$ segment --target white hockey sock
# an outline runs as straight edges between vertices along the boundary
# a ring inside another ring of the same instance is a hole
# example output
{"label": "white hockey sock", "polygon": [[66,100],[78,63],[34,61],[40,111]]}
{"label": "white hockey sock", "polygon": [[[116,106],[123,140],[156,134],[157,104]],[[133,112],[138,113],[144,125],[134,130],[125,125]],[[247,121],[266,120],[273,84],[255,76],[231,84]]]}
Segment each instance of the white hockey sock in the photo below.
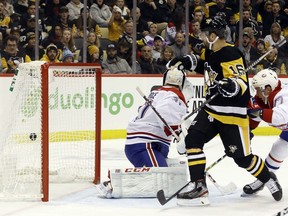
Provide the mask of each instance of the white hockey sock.
{"label": "white hockey sock", "polygon": [[274,142],[269,154],[265,160],[265,164],[266,164],[270,171],[274,172],[278,170],[280,167],[285,158],[288,156],[288,142],[280,138],[279,138]]}

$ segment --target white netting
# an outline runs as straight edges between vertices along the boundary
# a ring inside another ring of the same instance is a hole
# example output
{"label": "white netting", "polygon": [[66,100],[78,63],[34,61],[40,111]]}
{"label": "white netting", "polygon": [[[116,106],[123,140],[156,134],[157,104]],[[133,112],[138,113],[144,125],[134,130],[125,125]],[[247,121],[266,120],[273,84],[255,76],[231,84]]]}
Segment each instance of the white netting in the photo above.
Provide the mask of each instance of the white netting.
{"label": "white netting", "polygon": [[[95,68],[83,67],[62,67],[57,65],[49,68],[49,177],[51,182],[92,181],[95,173],[95,107],[96,102],[95,87]],[[0,197],[21,197],[28,198],[41,197],[41,157],[42,153],[41,148],[41,107],[42,103],[41,92],[41,66],[44,62],[37,61],[30,63],[24,63],[19,65],[18,75],[13,78],[14,83],[7,92],[10,98],[11,104],[6,104],[6,109],[1,126],[0,141]]]}

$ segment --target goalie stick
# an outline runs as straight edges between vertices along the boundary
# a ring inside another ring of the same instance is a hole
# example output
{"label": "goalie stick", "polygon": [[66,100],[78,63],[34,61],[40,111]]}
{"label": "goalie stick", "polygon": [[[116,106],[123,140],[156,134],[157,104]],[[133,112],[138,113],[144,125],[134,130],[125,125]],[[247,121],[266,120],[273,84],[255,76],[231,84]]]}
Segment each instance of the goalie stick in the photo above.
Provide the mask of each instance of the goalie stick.
{"label": "goalie stick", "polygon": [[145,95],[138,86],[137,88],[136,86],[136,89],[138,92],[144,99],[152,109],[154,112],[164,124],[169,130],[172,134],[177,140],[178,141],[180,141],[180,138],[165,120],[156,109],[152,104],[151,102]]}
{"label": "goalie stick", "polygon": [[[209,179],[214,185],[223,195],[227,195],[233,193],[237,188],[237,186],[232,182],[225,186],[220,186],[216,181],[208,172],[213,167],[224,159],[227,155],[226,154],[224,155],[218,159],[205,169],[206,175],[207,175]],[[166,197],[164,193],[164,190],[159,190],[157,193],[157,198],[159,202],[161,205],[165,205],[167,203],[172,199],[178,195],[182,190],[188,186],[190,182],[187,182],[185,185],[178,190],[172,195],[166,199]]]}

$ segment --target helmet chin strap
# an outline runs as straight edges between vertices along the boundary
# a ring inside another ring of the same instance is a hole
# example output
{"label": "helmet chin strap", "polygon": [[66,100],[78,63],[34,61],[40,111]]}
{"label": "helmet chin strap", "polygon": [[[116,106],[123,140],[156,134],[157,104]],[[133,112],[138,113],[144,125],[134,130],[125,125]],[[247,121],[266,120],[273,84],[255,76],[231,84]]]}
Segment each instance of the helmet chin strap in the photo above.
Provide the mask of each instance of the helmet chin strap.
{"label": "helmet chin strap", "polygon": [[267,96],[263,94],[264,98],[264,103],[267,104],[268,102],[268,96]]}
{"label": "helmet chin strap", "polygon": [[264,97],[264,103],[267,104],[268,102],[268,96],[270,95],[265,95],[264,90],[263,91],[261,87],[262,96]]}
{"label": "helmet chin strap", "polygon": [[215,41],[210,42],[208,38],[206,36],[207,42],[209,45],[209,49],[212,50],[212,45],[219,39],[218,35],[214,40]]}

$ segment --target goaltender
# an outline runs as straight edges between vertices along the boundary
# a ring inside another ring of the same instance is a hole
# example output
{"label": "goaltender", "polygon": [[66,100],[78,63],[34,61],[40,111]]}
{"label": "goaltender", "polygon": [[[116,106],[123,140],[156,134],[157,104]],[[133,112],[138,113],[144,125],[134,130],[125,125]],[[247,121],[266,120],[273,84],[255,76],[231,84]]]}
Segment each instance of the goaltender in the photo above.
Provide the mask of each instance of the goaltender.
{"label": "goaltender", "polygon": [[[151,91],[148,97],[149,103],[147,102],[139,107],[137,116],[128,123],[125,147],[125,153],[129,161],[133,164],[134,168],[116,169],[110,169],[109,176],[110,180],[97,186],[98,191],[100,196],[109,198],[112,197],[116,198],[123,197],[155,197],[158,190],[165,188],[167,194],[171,194],[175,192],[179,186],[187,182],[187,175],[185,163],[181,165],[178,159],[172,162],[168,160],[168,155],[171,141],[174,133],[179,134],[181,131],[181,120],[187,113],[187,107],[186,102],[192,97],[192,85],[186,78],[185,70],[193,70],[197,62],[196,56],[187,56],[184,58],[178,58],[176,63],[171,65],[163,75],[163,86]],[[162,121],[156,113],[156,112],[160,114]]]}

